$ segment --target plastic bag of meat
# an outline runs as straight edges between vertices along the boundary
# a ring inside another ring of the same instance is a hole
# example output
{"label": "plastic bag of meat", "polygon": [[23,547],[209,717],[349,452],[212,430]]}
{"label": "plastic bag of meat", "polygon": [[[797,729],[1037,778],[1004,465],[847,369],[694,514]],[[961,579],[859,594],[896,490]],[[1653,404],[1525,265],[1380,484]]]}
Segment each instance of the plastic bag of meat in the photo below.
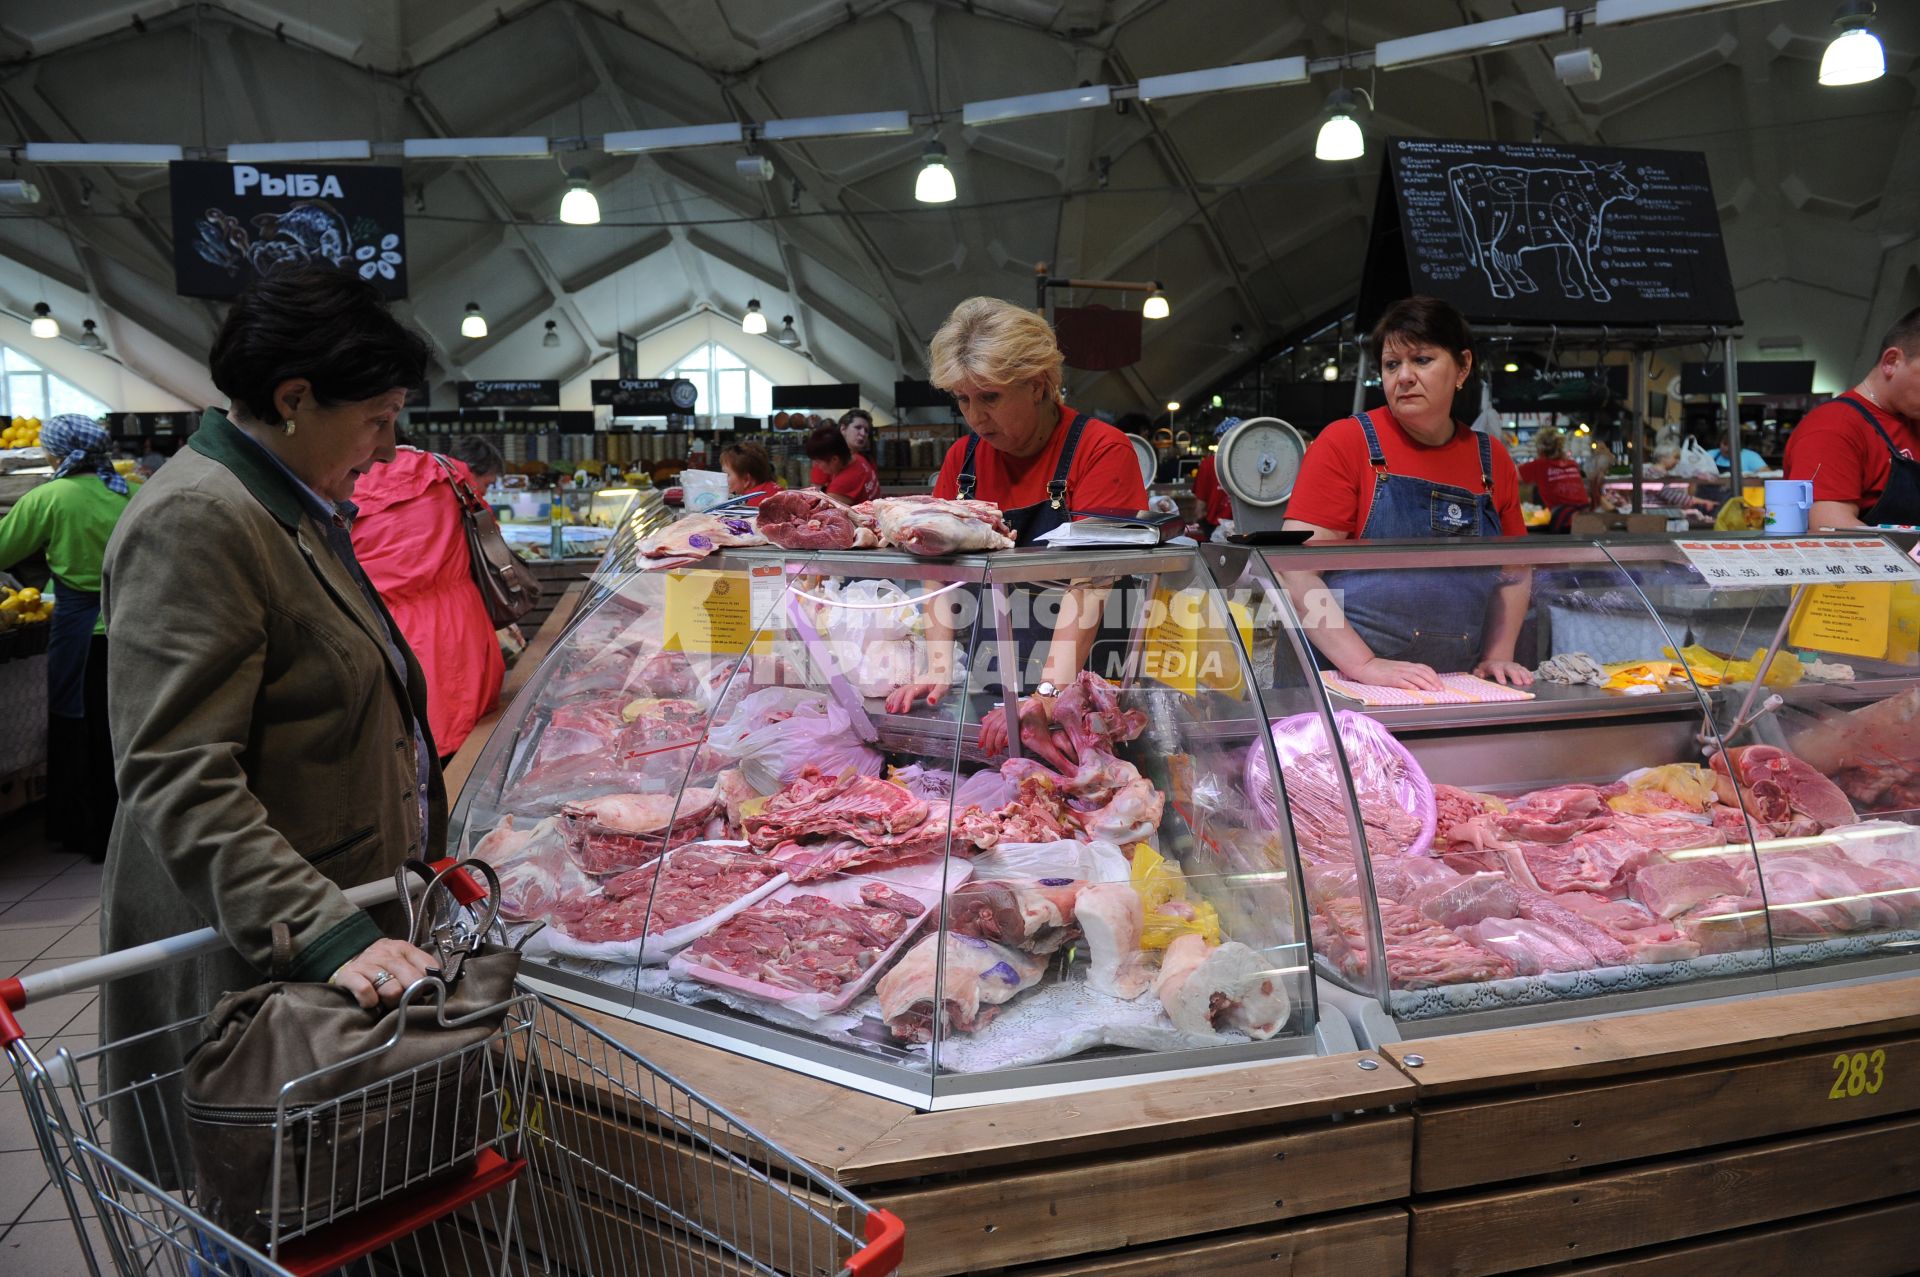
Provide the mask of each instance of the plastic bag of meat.
{"label": "plastic bag of meat", "polygon": [[892,581],[865,579],[840,583],[830,581],[804,593],[812,600],[814,625],[835,668],[862,697],[880,697],[913,681],[918,656],[912,628],[916,606],[906,591]]}
{"label": "plastic bag of meat", "polygon": [[1130,875],[1130,863],[1119,847],[1107,841],[1081,841],[1068,839],[1044,843],[1003,843],[971,856],[974,879],[1065,879],[1092,882],[1128,882]]}
{"label": "plastic bag of meat", "polygon": [[757,517],[758,531],[771,543],[782,548],[798,550],[839,550],[874,547],[879,544],[878,521],[869,513],[843,505],[818,489],[799,489],[774,493],[761,503]]}
{"label": "plastic bag of meat", "polygon": [[[1341,774],[1350,775],[1366,828],[1366,847],[1371,856],[1428,854],[1438,821],[1435,789],[1413,755],[1384,727],[1365,714],[1338,710],[1334,715],[1346,766],[1341,768],[1327,742],[1324,724],[1318,714],[1303,714],[1271,722],[1274,750],[1284,771],[1291,818],[1303,857],[1313,861],[1346,860],[1353,856]],[[1244,784],[1267,828],[1278,828],[1279,811],[1265,750],[1256,746],[1247,750]]]}
{"label": "plastic bag of meat", "polygon": [[744,778],[762,794],[771,794],[798,777],[809,764],[835,776],[850,769],[864,776],[879,776],[885,765],[879,752],[861,742],[846,711],[822,693],[792,687],[771,687],[750,693],[739,701],[731,716],[711,729],[707,743],[716,753],[737,763]]}
{"label": "plastic bag of meat", "polygon": [[876,518],[884,542],[920,556],[937,556],[958,553],[1011,549],[1015,542],[997,504],[980,500],[950,500],[920,495],[877,499],[854,509]]}

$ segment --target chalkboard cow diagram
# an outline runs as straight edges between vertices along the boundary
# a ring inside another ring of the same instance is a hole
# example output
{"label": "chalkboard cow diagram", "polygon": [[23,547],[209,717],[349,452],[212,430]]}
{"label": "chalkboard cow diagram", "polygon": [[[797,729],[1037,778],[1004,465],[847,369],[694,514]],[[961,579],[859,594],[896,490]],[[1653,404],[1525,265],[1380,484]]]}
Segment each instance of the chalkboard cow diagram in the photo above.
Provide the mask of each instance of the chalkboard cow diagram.
{"label": "chalkboard cow diagram", "polygon": [[1449,170],[1449,186],[1471,262],[1485,272],[1495,299],[1536,293],[1539,289],[1520,262],[1525,254],[1545,250],[1554,254],[1559,288],[1570,301],[1588,296],[1604,304],[1612,295],[1594,268],[1594,255],[1600,244],[1606,208],[1615,201],[1637,199],[1641,190],[1624,175],[1624,163],[1598,164],[1583,161],[1579,168],[1537,169],[1495,164],[1462,164]]}

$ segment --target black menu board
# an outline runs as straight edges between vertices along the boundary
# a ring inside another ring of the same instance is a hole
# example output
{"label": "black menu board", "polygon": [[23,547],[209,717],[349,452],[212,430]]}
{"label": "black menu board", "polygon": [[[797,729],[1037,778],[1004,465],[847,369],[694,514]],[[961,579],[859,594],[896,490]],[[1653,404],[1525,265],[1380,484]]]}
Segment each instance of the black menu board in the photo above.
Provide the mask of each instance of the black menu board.
{"label": "black menu board", "polygon": [[461,381],[457,383],[458,403],[464,407],[488,407],[513,408],[558,406],[561,386],[557,380],[493,380],[489,381]]}
{"label": "black menu board", "polygon": [[617,414],[633,416],[666,416],[690,414],[694,411],[698,397],[698,388],[692,380],[655,378],[647,379],[622,378],[618,379],[592,379],[591,384],[591,399],[594,404],[612,406]]}
{"label": "black menu board", "polygon": [[773,385],[771,393],[772,408],[776,410],[808,409],[851,410],[860,407],[860,387],[856,382],[798,385]]}
{"label": "black menu board", "polygon": [[233,164],[204,161],[182,161],[169,164],[176,291],[186,297],[233,298],[256,278],[322,263],[346,270],[374,285],[389,300],[408,296],[402,170],[397,167],[296,164]]}
{"label": "black menu board", "polygon": [[197,411],[139,413],[129,412],[105,414],[104,421],[110,437],[115,439],[134,440],[152,437],[186,437],[196,432],[203,414]]}
{"label": "black menu board", "polygon": [[1369,327],[1390,302],[1423,292],[1449,301],[1474,321],[1578,326],[1733,325],[1740,322],[1705,157],[1694,152],[1561,145],[1395,138],[1388,144],[1361,289],[1358,321]]}

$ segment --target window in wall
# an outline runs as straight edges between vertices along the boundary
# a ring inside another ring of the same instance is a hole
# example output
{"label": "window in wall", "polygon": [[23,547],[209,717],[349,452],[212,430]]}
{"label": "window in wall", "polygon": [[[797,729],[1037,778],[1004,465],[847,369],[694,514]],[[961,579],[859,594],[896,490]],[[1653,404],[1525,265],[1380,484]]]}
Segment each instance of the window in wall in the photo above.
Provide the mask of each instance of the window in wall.
{"label": "window in wall", "polygon": [[719,343],[708,343],[696,349],[663,374],[668,377],[680,377],[692,380],[700,392],[696,413],[717,421],[732,416],[765,416],[771,413],[771,380],[753,368],[741,357]]}
{"label": "window in wall", "polygon": [[97,418],[108,411],[108,406],[66,380],[50,372],[18,350],[0,345],[0,416],[46,418],[69,413]]}

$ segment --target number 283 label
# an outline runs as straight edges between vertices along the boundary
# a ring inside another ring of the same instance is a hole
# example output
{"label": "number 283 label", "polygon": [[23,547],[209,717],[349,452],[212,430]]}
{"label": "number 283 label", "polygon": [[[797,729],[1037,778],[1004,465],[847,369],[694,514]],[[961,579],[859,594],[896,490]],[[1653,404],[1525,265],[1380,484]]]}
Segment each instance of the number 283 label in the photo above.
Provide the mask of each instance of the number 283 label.
{"label": "number 283 label", "polygon": [[1829,1100],[1840,1100],[1878,1093],[1884,1085],[1886,1054],[1881,1048],[1868,1052],[1841,1053],[1833,1059],[1832,1068],[1835,1076],[1828,1095]]}

